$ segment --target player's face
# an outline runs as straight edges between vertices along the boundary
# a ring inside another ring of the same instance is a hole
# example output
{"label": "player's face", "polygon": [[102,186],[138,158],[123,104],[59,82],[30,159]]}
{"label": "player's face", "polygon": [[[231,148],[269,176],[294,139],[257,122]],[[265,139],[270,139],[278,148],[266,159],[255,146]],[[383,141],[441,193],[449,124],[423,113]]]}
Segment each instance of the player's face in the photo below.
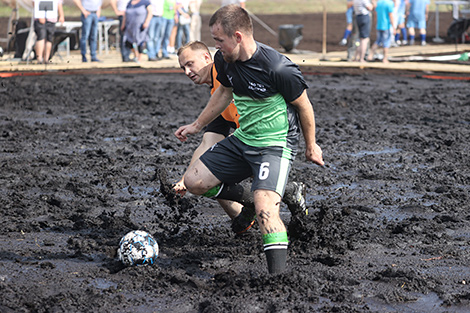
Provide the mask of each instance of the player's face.
{"label": "player's face", "polygon": [[186,76],[192,80],[195,84],[199,84],[210,83],[210,71],[208,71],[208,65],[212,63],[211,57],[207,52],[200,50],[193,51],[189,48],[180,53],[179,58],[180,67],[184,70]]}
{"label": "player's face", "polygon": [[211,34],[215,42],[215,48],[221,51],[223,55],[225,62],[232,63],[238,60],[240,51],[239,42],[236,36],[230,36],[226,35],[223,29],[220,24],[221,23],[216,23],[210,28]]}

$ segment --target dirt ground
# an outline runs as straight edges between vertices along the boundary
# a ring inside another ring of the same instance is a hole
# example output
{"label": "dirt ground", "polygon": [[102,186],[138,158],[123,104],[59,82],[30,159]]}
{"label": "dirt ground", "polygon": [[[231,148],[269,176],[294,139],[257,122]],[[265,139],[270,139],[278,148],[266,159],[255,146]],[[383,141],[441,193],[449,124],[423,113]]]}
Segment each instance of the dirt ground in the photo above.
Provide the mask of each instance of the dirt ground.
{"label": "dirt ground", "polygon": [[[167,172],[167,181],[176,181],[183,172],[200,138],[196,135],[187,143],[181,144],[172,134],[179,126],[193,121],[209,97],[209,88],[194,85],[183,74],[159,74],[142,71],[110,75],[58,72],[43,76],[19,76],[0,80],[0,246],[0,312],[384,312],[466,312],[470,310],[469,271],[470,187],[470,108],[468,80],[430,79],[419,73],[329,70],[312,68],[304,70],[316,116],[318,142],[323,149],[326,164],[323,168],[308,163],[301,152],[296,159],[291,179],[306,183],[309,214],[304,220],[293,220],[283,205],[282,217],[288,227],[290,243],[287,272],[274,276],[268,275],[259,230],[256,226],[243,236],[234,236],[230,229],[230,221],[214,200],[189,195],[178,201],[166,199],[160,171]],[[155,265],[124,268],[115,257],[120,237],[132,229],[145,229],[154,235],[160,246],[160,254]],[[304,40],[298,48],[315,50],[312,40]]]}

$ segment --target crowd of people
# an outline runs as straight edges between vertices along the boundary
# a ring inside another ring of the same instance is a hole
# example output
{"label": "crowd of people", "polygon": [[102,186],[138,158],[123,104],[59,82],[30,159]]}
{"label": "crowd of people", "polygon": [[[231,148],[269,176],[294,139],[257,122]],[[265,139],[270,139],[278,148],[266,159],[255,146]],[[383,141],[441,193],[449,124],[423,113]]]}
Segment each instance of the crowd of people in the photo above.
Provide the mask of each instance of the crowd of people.
{"label": "crowd of people", "polygon": [[[123,62],[141,61],[142,52],[146,51],[148,61],[156,61],[160,59],[168,59],[170,54],[174,54],[177,48],[192,40],[197,40],[200,36],[200,24],[199,9],[203,0],[111,0],[111,5],[120,22],[119,26],[121,42],[120,47]],[[130,59],[131,51],[135,57]]]}
{"label": "crowd of people", "polygon": [[[376,56],[375,52],[379,47],[383,48],[382,62],[388,63],[388,48],[401,45],[415,45],[415,29],[419,29],[419,41],[421,45],[426,45],[426,25],[429,10],[430,0],[347,0],[346,20],[347,24],[340,45],[346,45],[349,39],[350,44],[358,45],[352,61],[364,62],[373,60]],[[372,21],[372,14],[375,10],[377,38],[372,46],[371,53],[368,53],[369,43]],[[355,39],[350,39],[355,31],[356,34]]]}
{"label": "crowd of people", "polygon": [[[147,55],[148,61],[157,61],[163,59],[169,59],[171,54],[176,54],[178,49],[191,41],[201,40],[201,25],[200,8],[203,0],[110,0],[110,4],[119,20],[120,49],[123,62],[141,62],[143,54]],[[353,61],[364,62],[372,60],[377,56],[375,52],[379,47],[383,49],[382,62],[388,62],[388,49],[393,46],[406,45],[413,45],[419,40],[422,46],[426,44],[426,23],[428,15],[430,0],[347,0],[346,27],[343,37],[339,44],[343,46],[347,45],[354,46],[354,56],[347,58]],[[102,0],[73,0],[81,13],[82,26],[81,30],[80,47],[83,62],[88,62],[87,49],[89,49],[91,62],[101,62],[96,55],[98,36],[98,24],[101,13]],[[38,62],[43,63],[50,58],[53,38],[56,22],[64,22],[64,16],[62,6],[63,0],[52,0],[56,4],[53,11],[48,13],[47,17],[39,16],[35,19],[35,30],[37,37],[37,41],[35,49]],[[369,41],[374,10],[376,14],[377,39],[372,46],[371,53],[369,53],[370,45]],[[221,0],[221,7],[234,3],[245,9],[245,0]],[[417,40],[415,29],[419,29],[419,36]],[[35,6],[41,1],[35,0]]]}
{"label": "crowd of people", "polygon": [[[179,48],[191,41],[201,40],[201,25],[200,8],[203,0],[111,0],[111,4],[120,22],[120,35],[121,40],[120,45],[123,62],[141,61],[142,52],[146,51],[148,61],[157,61],[163,59],[169,59],[171,54],[175,54]],[[235,2],[222,0],[222,6]],[[135,57],[130,59],[131,51]],[[244,7],[244,0],[236,2],[242,2]]]}
{"label": "crowd of people", "polygon": [[[119,31],[120,39],[119,46],[123,62],[138,62],[142,60],[142,55],[147,53],[148,61],[157,61],[161,59],[169,59],[171,53],[176,55],[177,49],[192,41],[201,40],[201,25],[200,8],[203,0],[111,0],[110,4],[119,20]],[[33,0],[35,7],[35,33],[37,40],[35,47],[36,58],[39,63],[44,63],[50,60],[56,22],[65,22],[63,10],[63,0],[52,0],[53,7],[47,11],[38,8],[41,1]],[[91,62],[101,62],[96,55],[98,40],[98,27],[101,14],[102,0],[72,0],[81,13],[81,35],[79,40],[82,59],[82,62],[88,62],[87,54],[89,50]],[[221,0],[221,6],[238,3],[244,9],[246,0]]]}

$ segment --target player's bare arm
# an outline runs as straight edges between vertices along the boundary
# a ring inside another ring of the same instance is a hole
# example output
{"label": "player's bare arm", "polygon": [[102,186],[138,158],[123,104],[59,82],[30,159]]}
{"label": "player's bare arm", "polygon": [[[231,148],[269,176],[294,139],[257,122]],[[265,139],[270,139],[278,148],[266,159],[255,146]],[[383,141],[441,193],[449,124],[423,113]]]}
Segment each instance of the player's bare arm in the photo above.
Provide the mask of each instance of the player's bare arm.
{"label": "player's bare arm", "polygon": [[322,149],[316,144],[315,129],[315,120],[313,108],[309,99],[308,98],[306,90],[304,90],[302,94],[295,100],[291,102],[298,110],[302,131],[306,144],[306,150],[305,154],[307,159],[319,165],[323,166],[324,164],[322,153]]}
{"label": "player's bare arm", "polygon": [[210,99],[208,103],[197,119],[192,123],[181,127],[175,132],[175,136],[181,141],[184,142],[187,140],[187,136],[190,135],[195,134],[202,130],[202,128],[208,124],[223,112],[230,103],[232,99],[232,89],[221,85],[213,94]]}

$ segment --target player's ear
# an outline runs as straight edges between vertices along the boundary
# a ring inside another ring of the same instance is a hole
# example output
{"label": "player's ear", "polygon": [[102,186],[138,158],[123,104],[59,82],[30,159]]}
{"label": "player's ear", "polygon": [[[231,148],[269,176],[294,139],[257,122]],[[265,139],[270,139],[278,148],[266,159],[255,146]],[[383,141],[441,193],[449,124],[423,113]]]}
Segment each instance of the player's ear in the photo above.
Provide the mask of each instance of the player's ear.
{"label": "player's ear", "polygon": [[208,63],[212,62],[212,58],[210,54],[211,53],[205,52],[204,54],[204,58],[207,63]]}
{"label": "player's ear", "polygon": [[235,40],[236,38],[237,43],[240,43],[242,41],[243,35],[240,31],[236,31],[234,34]]}

